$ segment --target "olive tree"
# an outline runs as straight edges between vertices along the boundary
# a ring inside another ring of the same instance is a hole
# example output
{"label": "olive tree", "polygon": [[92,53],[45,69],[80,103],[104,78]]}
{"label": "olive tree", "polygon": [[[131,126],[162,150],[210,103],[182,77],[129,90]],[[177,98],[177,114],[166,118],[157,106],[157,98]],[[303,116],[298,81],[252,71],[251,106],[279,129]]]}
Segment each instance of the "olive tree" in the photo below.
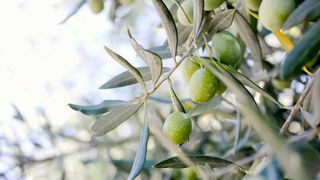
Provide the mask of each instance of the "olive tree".
{"label": "olive tree", "polygon": [[[71,108],[84,114],[97,117],[90,129],[93,136],[103,136],[117,127],[138,111],[144,112],[144,119],[142,123],[140,140],[128,179],[135,179],[144,167],[147,155],[148,139],[152,137],[158,141],[170,152],[167,159],[158,160],[156,156],[150,159],[158,161],[152,168],[169,168],[173,169],[188,168],[190,179],[200,177],[204,179],[224,178],[229,179],[254,178],[261,177],[265,179],[313,179],[319,176],[320,157],[319,153],[320,91],[320,76],[318,56],[320,45],[320,0],[224,0],[150,0],[160,20],[160,24],[168,38],[162,46],[154,47],[145,47],[134,38],[134,29],[127,28],[128,39],[136,53],[146,64],[142,67],[135,67],[126,59],[117,53],[117,49],[104,48],[107,54],[116,62],[123,66],[127,71],[116,75],[99,88],[108,89],[140,84],[142,96],[134,97],[130,101],[118,100],[105,100],[100,104],[88,106],[69,104]],[[204,130],[200,123],[205,117],[207,122],[220,121],[222,131],[228,134],[228,138],[217,142],[212,142],[213,130]],[[184,80],[187,85],[185,89],[189,95],[183,98],[175,90],[172,82],[175,71],[181,71]],[[289,88],[294,92],[293,105],[282,103],[280,96]],[[87,3],[95,14],[103,9],[103,0],[88,0]],[[170,99],[154,96],[160,87],[167,82]],[[157,112],[157,108],[168,105],[172,106],[172,111],[163,118]],[[281,47],[273,47],[266,41],[267,37],[275,37],[281,43]],[[277,52],[285,52],[286,54],[281,61],[271,61]],[[173,67],[164,67],[163,61],[173,61]],[[303,85],[303,92],[296,90],[297,84]],[[288,130],[298,125],[298,133]],[[130,6],[131,1],[119,2]],[[197,148],[188,148],[185,143],[190,144]]]}

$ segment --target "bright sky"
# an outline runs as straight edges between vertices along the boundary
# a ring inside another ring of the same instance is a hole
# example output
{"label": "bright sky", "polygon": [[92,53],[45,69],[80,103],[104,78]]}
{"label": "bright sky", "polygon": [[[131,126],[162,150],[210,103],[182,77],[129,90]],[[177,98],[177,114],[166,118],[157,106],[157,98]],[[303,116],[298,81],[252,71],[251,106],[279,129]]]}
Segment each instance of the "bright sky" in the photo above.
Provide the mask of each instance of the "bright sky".
{"label": "bright sky", "polygon": [[111,40],[117,40],[117,43],[111,43],[110,33],[115,34],[111,23],[107,19],[105,13],[97,15],[92,14],[86,5],[73,17],[65,24],[57,25],[67,14],[70,11],[77,1],[49,0],[11,0],[4,3],[0,6],[0,66],[0,81],[2,82],[0,94],[0,121],[10,120],[13,112],[10,103],[15,104],[30,121],[37,119],[35,107],[43,107],[51,117],[55,119],[62,124],[69,116],[71,112],[67,105],[69,102],[77,103],[81,102],[81,98],[86,98],[94,102],[98,102],[102,101],[101,97],[110,97],[111,91],[99,91],[98,87],[106,81],[110,75],[115,75],[124,70],[112,62],[103,50],[103,45],[108,45],[113,48],[119,53],[129,58],[134,56],[133,52],[130,48],[124,34],[113,35]]}

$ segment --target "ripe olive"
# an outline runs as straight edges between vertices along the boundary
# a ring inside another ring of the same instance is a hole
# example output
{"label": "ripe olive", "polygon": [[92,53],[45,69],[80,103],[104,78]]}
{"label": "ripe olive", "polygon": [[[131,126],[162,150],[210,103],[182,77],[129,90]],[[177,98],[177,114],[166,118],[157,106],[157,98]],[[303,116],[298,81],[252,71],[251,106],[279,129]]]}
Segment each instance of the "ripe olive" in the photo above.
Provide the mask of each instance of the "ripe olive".
{"label": "ripe olive", "polygon": [[239,63],[242,59],[242,53],[240,44],[236,37],[234,36],[230,33],[226,31],[218,33],[216,33],[212,38],[212,47],[215,54],[218,59],[223,63],[229,65],[235,65]]}
{"label": "ripe olive", "polygon": [[263,0],[259,8],[259,14],[260,20],[263,26],[267,29],[271,31],[277,31],[281,29],[287,18],[294,9],[295,7],[295,1],[293,0]]}
{"label": "ripe olive", "polygon": [[182,65],[182,74],[185,81],[185,82],[189,82],[190,79],[193,74],[196,70],[200,69],[200,64],[194,61],[194,57],[190,57],[184,61]]}
{"label": "ripe olive", "polygon": [[[183,10],[179,7],[179,9],[177,11],[177,17],[179,22],[183,25],[188,26],[192,26],[193,22],[193,5],[192,0],[185,0],[185,1],[181,3],[181,8],[182,6]],[[185,14],[183,13],[185,12]],[[184,12],[183,11],[184,9]]]}
{"label": "ripe olive", "polygon": [[192,76],[189,83],[189,93],[190,97],[194,102],[198,103],[202,103],[207,101],[211,99],[215,94],[217,90],[218,84],[218,80],[210,71],[205,68],[200,68],[202,69],[197,70]]}
{"label": "ripe olive", "polygon": [[213,10],[221,5],[224,1],[225,0],[205,0],[204,3],[204,9],[205,11],[209,11]]}
{"label": "ripe olive", "polygon": [[104,7],[104,3],[103,0],[88,0],[88,2],[90,9],[93,13],[97,14],[102,11]]}
{"label": "ripe olive", "polygon": [[181,144],[185,142],[187,140],[191,133],[192,125],[191,119],[184,113],[180,112],[173,112],[167,117],[163,126],[163,130],[165,134],[167,134],[173,143],[177,144]]}
{"label": "ripe olive", "polygon": [[260,5],[262,0],[245,0],[245,4],[247,8],[254,11],[258,11]]}

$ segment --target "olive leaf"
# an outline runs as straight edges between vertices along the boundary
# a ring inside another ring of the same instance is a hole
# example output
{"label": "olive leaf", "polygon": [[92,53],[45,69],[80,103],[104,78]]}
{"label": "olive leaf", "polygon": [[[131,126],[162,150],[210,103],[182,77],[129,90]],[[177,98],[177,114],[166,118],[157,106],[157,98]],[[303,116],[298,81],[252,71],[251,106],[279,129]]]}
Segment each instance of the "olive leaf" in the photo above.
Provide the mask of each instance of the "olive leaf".
{"label": "olive leaf", "polygon": [[304,110],[305,109],[301,109],[301,112],[302,116],[307,123],[313,128],[316,128],[319,123],[319,120],[316,119],[315,115],[309,112]]}
{"label": "olive leaf", "polygon": [[223,65],[223,68],[233,75],[236,78],[243,84],[250,87],[251,88],[259,93],[266,98],[272,102],[276,104],[281,108],[285,108],[286,107],[279,102],[273,97],[266,92],[260,87],[245,76],[231,67],[229,66]]}
{"label": "olive leaf", "polygon": [[143,48],[133,37],[131,34],[130,30],[128,29],[127,31],[129,36],[131,40],[132,45],[137,54],[141,57],[144,62],[149,66],[153,83],[155,84],[158,80],[160,77],[162,73],[162,60],[160,56],[155,53],[152,52]]}
{"label": "olive leaf", "polygon": [[[210,17],[210,13],[205,16],[204,17],[203,22],[201,26],[204,32],[208,32],[206,34],[206,38],[212,38],[212,36],[216,33],[224,30],[230,26],[231,26],[232,23],[234,19],[234,17],[236,10],[234,9],[227,9],[229,10],[225,10],[217,12],[213,18]],[[202,35],[201,37],[200,35],[199,39],[198,43],[197,43],[199,47],[201,47],[205,44],[205,40]],[[207,40],[210,41],[211,39]]]}
{"label": "olive leaf", "polygon": [[304,100],[302,105],[302,109],[306,110],[307,111],[311,111],[312,106],[312,102],[313,98],[312,97],[313,92],[312,90],[308,93],[307,94],[307,95]]}
{"label": "olive leaf", "polygon": [[[107,89],[121,87],[130,85],[138,83],[137,79],[128,71],[126,71],[114,77],[101,86],[99,89]],[[140,67],[136,68],[140,73],[145,81],[148,81],[152,79],[152,76],[149,67]],[[169,68],[164,67],[163,69],[162,67],[162,73],[168,72],[171,69]]]}
{"label": "olive leaf", "polygon": [[241,127],[241,117],[240,112],[237,108],[237,118],[235,126],[235,133],[234,148],[234,152],[235,154],[238,149],[238,146],[240,141]]}
{"label": "olive leaf", "polygon": [[202,22],[204,10],[204,0],[193,0],[193,29],[194,37],[197,37],[200,32],[200,27]]}
{"label": "olive leaf", "polygon": [[123,57],[116,53],[112,51],[112,50],[105,46],[106,47],[104,47],[107,53],[116,61],[128,70],[137,80],[146,91],[146,86],[143,78],[140,72],[134,67],[126,60]]}
{"label": "olive leaf", "polygon": [[163,59],[167,59],[172,57],[170,50],[170,49],[167,45],[163,45],[161,46],[153,47],[148,49],[148,50],[157,54]]}
{"label": "olive leaf", "polygon": [[106,114],[102,116],[91,126],[91,130],[94,135],[97,136],[101,136],[107,133],[115,128],[125,121],[139,109],[143,103],[142,99],[138,99],[127,103],[120,106],[111,110]]}
{"label": "olive leaf", "polygon": [[142,170],[143,169],[147,154],[147,146],[149,137],[148,120],[148,113],[147,106],[145,106],[144,122],[143,129],[141,132],[140,140],[136,155],[134,161],[134,162],[129,175],[128,180],[133,180],[139,175]]}
{"label": "olive leaf", "polygon": [[15,104],[11,104],[12,108],[14,109],[15,113],[13,116],[14,119],[24,122],[26,121],[26,119],[22,114],[20,110]]}
{"label": "olive leaf", "polygon": [[[207,164],[212,168],[221,168],[226,167],[232,165],[238,168],[239,170],[244,171],[244,169],[233,162],[217,157],[210,156],[204,155],[195,155],[191,156],[186,156],[196,165],[203,165],[203,166]],[[187,168],[188,166],[184,163],[176,156],[175,157],[171,157],[162,161],[159,162],[154,165],[155,168]]]}
{"label": "olive leaf", "polygon": [[318,55],[320,47],[320,38],[319,34],[320,30],[320,18],[318,21],[314,23],[310,29],[306,32],[302,38],[289,53],[285,59],[281,64],[280,69],[280,77],[285,79],[290,77],[299,73],[301,68],[302,67],[307,63],[313,59],[316,55]]}
{"label": "olive leaf", "polygon": [[320,10],[319,12],[320,6],[320,1],[318,0],[306,0],[295,9],[290,15],[287,19],[284,25],[283,24],[283,29],[288,29],[293,26],[303,23],[305,21],[314,20],[320,17]]}
{"label": "olive leaf", "polygon": [[191,116],[195,116],[199,115],[212,111],[212,109],[213,109],[221,103],[222,99],[222,97],[220,96],[214,96],[212,99],[207,102],[201,104],[197,104],[193,109],[188,112],[189,115]]}
{"label": "olive leaf", "polygon": [[173,106],[176,111],[185,113],[185,110],[182,104],[174,91],[172,85],[171,80],[168,80],[169,86],[170,95],[171,97]]}
{"label": "olive leaf", "polygon": [[110,111],[111,109],[116,108],[119,106],[124,105],[128,103],[127,101],[117,100],[104,100],[104,101],[96,105],[84,106],[82,105],[68,104],[70,108],[71,108],[76,111],[78,111],[86,115],[98,115],[103,114]]}
{"label": "olive leaf", "polygon": [[[171,99],[159,97],[157,96],[148,96],[148,99],[158,102],[162,103],[169,104],[173,103]],[[190,101],[192,101],[188,98],[182,98],[184,99],[180,99],[178,100],[182,103]]]}
{"label": "olive leaf", "polygon": [[320,71],[318,71],[317,73],[316,71],[314,82],[312,89],[312,108],[316,122],[317,126],[320,122],[320,91]]}
{"label": "olive leaf", "polygon": [[[165,44],[160,46],[149,48],[147,50],[157,54],[158,55],[163,59],[161,60],[165,60],[167,59],[172,58],[172,53],[171,55],[170,49],[166,43]],[[180,54],[185,51],[185,48],[180,46],[180,47],[177,48],[177,54]],[[181,40],[179,37],[179,41]]]}
{"label": "olive leaf", "polygon": [[254,59],[260,68],[262,68],[262,54],[260,45],[257,36],[252,29],[250,25],[247,21],[239,11],[236,11],[234,19],[234,21],[238,29],[240,36],[248,47],[249,48]]}
{"label": "olive leaf", "polygon": [[179,24],[177,24],[177,27],[176,25],[178,32],[178,53],[180,52],[179,48],[180,48],[179,46],[183,45],[188,39],[190,36],[193,30],[193,28],[191,27],[187,27],[183,25]]}
{"label": "olive leaf", "polygon": [[251,167],[251,169],[249,170],[251,173],[247,175],[244,179],[260,179],[258,178],[267,179],[278,180],[282,179],[280,175],[278,164],[276,160],[274,158],[270,157],[264,157],[264,158],[256,160]]}
{"label": "olive leaf", "polygon": [[[133,163],[133,161],[131,160],[122,159],[120,160],[109,158],[111,159],[110,162],[111,163],[118,169],[116,170],[124,171],[129,173],[132,167]],[[146,160],[143,167],[142,166],[142,171],[146,171],[148,172],[154,163],[152,160]]]}
{"label": "olive leaf", "polygon": [[211,24],[207,27],[209,28],[208,35],[210,37],[217,32],[223,31],[224,30],[229,27],[232,23],[233,22],[236,10],[234,9],[229,9],[227,10],[221,11],[216,14],[210,23]]}
{"label": "olive leaf", "polygon": [[83,5],[85,5],[87,1],[86,0],[82,0],[77,3],[77,4],[64,19],[60,22],[58,23],[61,24],[65,23],[73,16],[81,9]]}
{"label": "olive leaf", "polygon": [[170,12],[162,0],[152,0],[153,5],[154,5],[157,12],[159,14],[161,23],[164,28],[165,28],[167,36],[168,36],[168,41],[171,53],[174,58],[177,54],[178,39],[177,30],[174,20]]}

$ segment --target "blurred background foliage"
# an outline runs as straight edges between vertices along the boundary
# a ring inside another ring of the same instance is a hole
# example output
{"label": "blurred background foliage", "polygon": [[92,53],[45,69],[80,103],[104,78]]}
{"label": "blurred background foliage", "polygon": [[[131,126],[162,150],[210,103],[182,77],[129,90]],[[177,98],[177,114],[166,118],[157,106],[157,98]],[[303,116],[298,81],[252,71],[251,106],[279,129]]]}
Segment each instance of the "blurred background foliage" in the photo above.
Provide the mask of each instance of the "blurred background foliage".
{"label": "blurred background foliage", "polygon": [[[109,58],[103,50],[105,44],[114,49],[136,66],[143,66],[143,61],[137,57],[131,46],[125,30],[132,27],[136,39],[147,48],[162,46],[166,39],[165,32],[160,26],[159,18],[149,0],[106,0],[102,10],[90,10],[89,3],[81,0],[54,0],[50,1],[34,0],[12,0],[4,3],[0,8],[0,17],[2,24],[0,39],[0,78],[3,83],[0,98],[0,179],[125,179],[130,171],[137,148],[144,112],[141,110],[106,136],[97,138],[92,136],[88,129],[94,118],[83,116],[69,108],[67,104],[71,102],[76,104],[91,105],[100,103],[104,99],[117,99],[128,100],[132,97],[142,95],[137,85],[109,90],[98,90],[101,85],[124,69]],[[253,171],[254,178],[273,179],[280,177],[279,162],[272,156],[263,156],[259,153],[263,144],[252,129],[245,125],[238,125],[240,120],[239,110],[234,106],[236,97],[231,91],[226,91],[215,108],[194,115],[194,126],[190,140],[181,147],[186,153],[211,155],[239,162]],[[259,83],[272,96],[285,106],[293,106],[302,93],[311,77],[303,73],[294,79],[281,80],[275,72],[287,53],[273,34],[262,28],[261,24],[256,24],[260,32],[262,51],[268,72],[255,71],[251,55],[247,52],[245,61],[241,67],[241,71],[252,80]],[[150,135],[147,159],[142,174],[136,179],[196,179],[191,169],[152,169],[153,164],[170,156],[170,152],[154,137]],[[306,101],[303,111],[296,116],[289,126],[287,135],[297,139],[311,136],[310,141],[301,147],[312,147],[311,158],[318,156],[320,144],[318,136],[306,131],[310,126],[310,109]],[[173,111],[168,90],[169,86],[165,83],[153,96],[148,103],[154,119],[163,123],[166,116]],[[291,111],[280,108],[253,91],[251,91],[260,109],[274,119],[274,128],[280,128]],[[185,100],[183,104],[187,112],[196,105],[188,99],[187,84],[183,82],[179,69],[173,75],[173,86],[180,98]],[[298,27],[290,29],[288,36],[294,43],[300,38],[305,29]],[[228,30],[237,34],[237,29],[233,23]],[[164,60],[164,67],[170,67],[175,63]],[[313,71],[319,65],[318,61],[308,67]],[[172,4],[172,0],[165,3]]]}

